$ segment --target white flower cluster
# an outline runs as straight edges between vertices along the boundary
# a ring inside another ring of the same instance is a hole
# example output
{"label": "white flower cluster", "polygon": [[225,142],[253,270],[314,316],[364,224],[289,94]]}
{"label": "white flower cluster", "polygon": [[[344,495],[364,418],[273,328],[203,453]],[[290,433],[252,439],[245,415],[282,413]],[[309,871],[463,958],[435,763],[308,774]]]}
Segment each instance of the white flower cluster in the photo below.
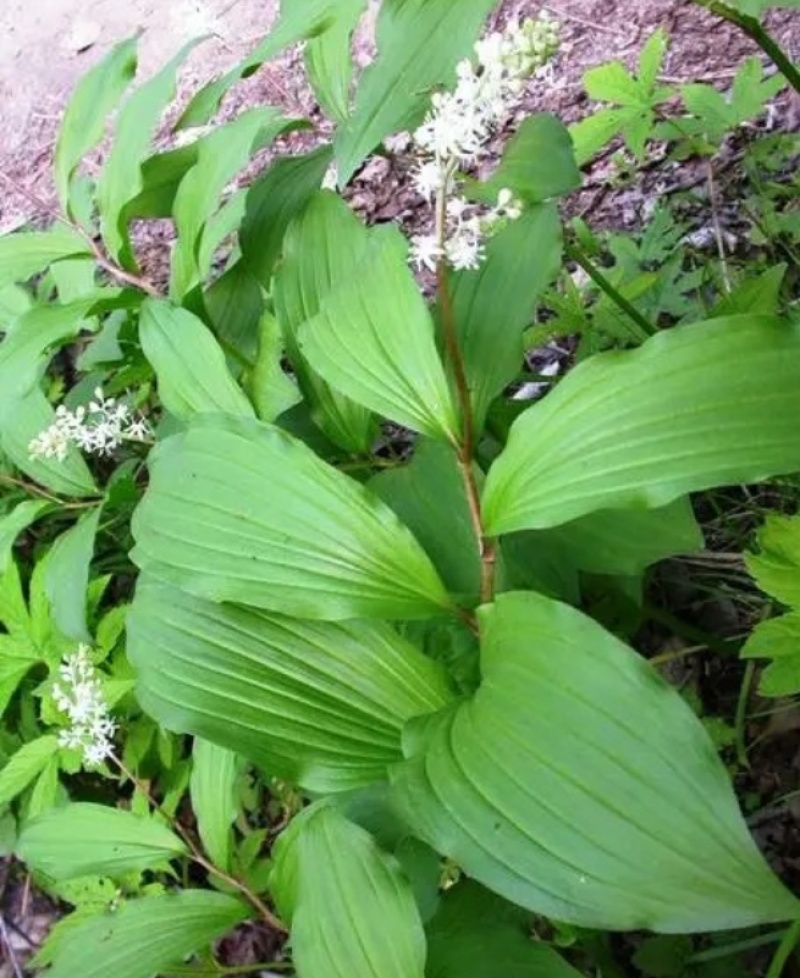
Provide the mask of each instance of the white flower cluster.
{"label": "white flower cluster", "polygon": [[[558,47],[558,23],[545,12],[538,18],[510,24],[503,33],[495,32],[475,44],[477,66],[466,58],[457,65],[457,84],[453,91],[433,94],[431,110],[413,136],[414,143],[425,156],[414,176],[414,186],[422,197],[440,202],[457,190],[457,174],[462,169],[475,166],[486,151],[489,138],[502,124],[518,102],[526,79],[542,68]],[[412,242],[412,259],[418,266],[433,269],[442,257],[456,269],[478,267],[483,257],[482,241],[502,221],[517,218],[522,210],[508,190],[502,190],[496,207],[483,214],[462,199],[452,200],[445,213],[440,205],[435,233],[417,236]]]}
{"label": "white flower cluster", "polygon": [[81,750],[86,767],[97,767],[111,755],[113,748],[112,739],[117,727],[110,717],[97,673],[89,657],[89,647],[80,643],[76,652],[66,658],[59,668],[60,682],[54,684],[52,691],[57,708],[68,716],[71,726],[59,734],[59,744],[63,747]]}
{"label": "white flower cluster", "polygon": [[31,459],[46,459],[55,458],[59,461],[64,461],[72,443],[87,453],[108,456],[126,440],[145,441],[151,434],[149,426],[144,419],[134,417],[129,407],[111,398],[104,398],[102,388],[97,388],[94,393],[95,400],[72,411],[62,405],[57,408],[55,422],[30,441],[28,448]]}

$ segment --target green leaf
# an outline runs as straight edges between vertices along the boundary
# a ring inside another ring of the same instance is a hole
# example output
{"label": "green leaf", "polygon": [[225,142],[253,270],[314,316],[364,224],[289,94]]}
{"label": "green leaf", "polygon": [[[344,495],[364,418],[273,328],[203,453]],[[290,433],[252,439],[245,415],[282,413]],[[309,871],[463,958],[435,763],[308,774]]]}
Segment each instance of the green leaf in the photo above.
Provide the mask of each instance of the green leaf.
{"label": "green leaf", "polygon": [[800,612],[792,612],[758,624],[746,642],[741,652],[742,657],[747,659],[764,658],[772,660],[762,673],[759,683],[759,691],[763,696],[778,697],[791,696],[800,691]]}
{"label": "green leaf", "polygon": [[0,447],[16,467],[40,484],[54,491],[68,496],[83,497],[94,495],[98,490],[90,472],[78,449],[71,445],[64,462],[57,459],[30,459],[28,448],[30,441],[55,421],[55,412],[39,388],[34,388],[24,396],[0,409]]}
{"label": "green leaf", "polygon": [[176,194],[185,175],[197,161],[203,139],[198,139],[193,142],[175,149],[156,154],[146,159],[141,165],[141,176],[139,192],[124,207],[119,219],[121,225],[126,227],[133,218],[170,218]]}
{"label": "green leaf", "polygon": [[759,554],[746,554],[746,564],[760,589],[787,606],[800,608],[800,517],[788,517],[769,513],[757,537]]}
{"label": "green leaf", "polygon": [[606,145],[622,128],[638,115],[639,109],[601,109],[571,125],[569,131],[573,143],[575,160],[578,166],[582,167],[592,159],[596,153]]}
{"label": "green leaf", "polygon": [[579,978],[579,973],[562,959],[553,948],[532,939],[530,914],[524,910],[508,903],[474,882],[466,881],[447,889],[441,901],[439,911],[427,927],[428,959],[425,978],[496,978],[501,975],[505,978]]}
{"label": "green leaf", "polygon": [[455,443],[458,437],[459,422],[436,346],[430,313],[408,266],[406,240],[397,228],[387,227],[373,230],[357,274],[331,292],[322,303],[319,313],[299,329],[299,346],[306,360],[330,385],[366,407],[414,430]]}
{"label": "green leaf", "polygon": [[780,263],[751,278],[747,278],[737,284],[730,293],[724,295],[712,310],[712,318],[748,313],[778,315],[780,311],[780,295],[788,267],[785,263]]}
{"label": "green leaf", "polygon": [[639,60],[639,77],[641,85],[647,90],[652,92],[656,87],[658,80],[658,76],[662,69],[663,61],[668,47],[669,39],[667,33],[662,27],[652,33],[641,52]]}
{"label": "green leaf", "polygon": [[176,95],[176,77],[179,69],[198,41],[192,40],[155,76],[135,90],[121,109],[115,126],[114,141],[97,184],[97,204],[100,215],[102,237],[110,254],[129,267],[134,264],[127,222],[124,218],[125,205],[138,196],[145,186],[141,167],[154,137],[159,120],[167,103]]}
{"label": "green leaf", "polygon": [[6,572],[11,556],[13,546],[18,536],[36,521],[47,511],[53,508],[51,503],[46,500],[27,500],[18,504],[9,512],[0,518],[0,576]]}
{"label": "green leaf", "polygon": [[250,361],[256,356],[259,342],[259,325],[265,308],[264,295],[261,285],[241,259],[226,270],[205,293],[203,300],[207,315],[216,335],[225,346],[245,360]]}
{"label": "green leaf", "polygon": [[471,601],[476,598],[480,590],[481,570],[479,548],[470,514],[463,480],[459,471],[454,450],[448,445],[424,439],[418,442],[412,461],[406,465],[382,472],[369,481],[369,488],[394,510],[423,546],[450,592]]}
{"label": "green leaf", "polygon": [[271,887],[282,915],[291,925],[293,957],[298,973],[305,978],[424,978],[425,937],[410,884],[400,872],[395,862],[378,848],[371,836],[324,802],[312,806],[297,816],[276,842]]}
{"label": "green leaf", "polygon": [[45,575],[45,588],[50,605],[54,623],[62,635],[78,642],[91,643],[91,638],[87,626],[87,589],[101,511],[100,505],[87,513],[69,530],[61,534],[52,545],[47,557]]}
{"label": "green leaf", "polygon": [[791,420],[800,414],[800,327],[762,316],[738,316],[677,328],[650,337],[638,350],[600,354],[580,364],[547,397],[524,412],[512,426],[507,446],[489,471],[483,503],[485,524],[490,535],[554,526],[599,509],[659,508],[686,493],[725,484],[755,481],[800,468],[800,428]]}
{"label": "green leaf", "polygon": [[16,691],[21,681],[40,660],[35,651],[26,645],[22,645],[17,637],[11,638],[4,634],[0,634],[0,717],[4,713],[8,706],[9,701]]}
{"label": "green leaf", "polygon": [[[152,978],[157,974],[168,974],[172,968],[181,968],[190,954],[207,947],[248,917],[248,910],[240,901],[221,893],[196,889],[138,899],[123,903],[119,908],[87,917],[57,935],[57,944],[51,938],[37,955],[37,965],[53,962],[46,978],[106,978],[111,973],[117,978]],[[49,944],[55,945],[50,953]]]}
{"label": "green leaf", "polygon": [[577,610],[531,592],[502,595],[479,611],[482,685],[471,700],[443,714],[411,723],[403,740],[409,760],[394,770],[395,797],[413,833],[453,860],[470,876],[513,902],[560,921],[593,928],[693,932],[740,927],[798,917],[799,903],[768,869],[741,817],[726,769],[690,707],[636,653]]}
{"label": "green leaf", "polygon": [[0,236],[0,288],[15,283],[23,283],[43,271],[53,262],[76,255],[90,255],[90,250],[85,240],[77,232],[65,226],[57,225],[50,230],[38,232],[21,232]]}
{"label": "green leaf", "polygon": [[566,194],[581,186],[581,174],[576,165],[570,132],[557,117],[549,114],[539,114],[528,117],[509,141],[499,165],[489,179],[483,183],[471,183],[469,189],[470,197],[494,204],[501,189],[507,188],[512,190],[515,196],[530,204],[537,204]]}
{"label": "green leaf", "polygon": [[493,0],[407,0],[386,0],[381,5],[377,26],[378,57],[365,71],[360,81],[354,110],[347,122],[338,129],[334,142],[340,187],[344,186],[369,153],[390,133],[415,128],[427,109],[432,91],[440,85],[450,86],[455,80],[455,66],[459,59],[468,56],[485,18],[494,6]]}
{"label": "green leaf", "polygon": [[338,123],[344,122],[348,116],[350,104],[350,91],[353,69],[351,54],[351,38],[365,5],[364,0],[340,0],[337,6],[337,18],[334,24],[323,32],[309,39],[305,48],[305,61],[308,78],[319,104],[332,120]]}
{"label": "green leaf", "polygon": [[302,354],[298,344],[298,331],[302,325],[318,313],[324,301],[335,288],[356,275],[368,241],[366,229],[342,199],[330,192],[316,192],[289,226],[283,243],[284,258],[275,276],[274,289],[275,310],[283,333],[287,353],[315,423],[336,444],[354,454],[367,454],[376,438],[376,424],[368,410],[337,392],[312,370]]}
{"label": "green leaf", "polygon": [[646,96],[642,85],[633,77],[622,63],[618,61],[612,61],[587,70],[583,77],[584,86],[589,97],[595,100],[615,103],[621,105],[647,105]]}
{"label": "green leaf", "polygon": [[684,936],[661,935],[645,939],[633,957],[633,964],[650,978],[684,978],[689,961],[694,949],[691,938]]}
{"label": "green leaf", "polygon": [[256,148],[268,144],[289,122],[281,117],[281,110],[273,107],[248,109],[226,126],[216,129],[200,142],[196,163],[186,174],[177,191],[173,205],[173,211],[178,241],[172,252],[170,290],[174,298],[182,298],[200,283],[209,268],[202,268],[199,263],[200,240],[207,222],[218,209],[220,196],[227,185],[245,164]]}
{"label": "green leaf", "polygon": [[281,253],[287,227],[321,185],[331,159],[330,147],[323,146],[305,155],[281,158],[274,162],[265,175],[256,181],[248,191],[245,217],[240,230],[239,239],[244,262],[252,273],[265,288],[270,284],[275,263]]}
{"label": "green leaf", "polygon": [[561,223],[555,204],[535,206],[492,238],[486,249],[486,258],[478,270],[455,273],[451,279],[453,313],[469,388],[471,392],[475,428],[480,432],[491,401],[519,374],[523,359],[523,331],[531,323],[537,298],[555,277],[561,265],[562,239]]}
{"label": "green leaf", "polygon": [[17,855],[31,868],[58,881],[93,875],[117,877],[132,870],[139,871],[160,865],[187,852],[184,843],[163,824],[150,817],[142,817],[120,809],[89,803],[72,803],[66,806],[53,809],[25,824],[17,843]]}
{"label": "green leaf", "polygon": [[196,737],[192,749],[192,770],[190,784],[191,801],[197,824],[198,831],[205,851],[215,865],[226,871],[230,870],[233,840],[231,828],[239,812],[237,788],[241,772],[241,767],[237,753]]}
{"label": "green leaf", "polygon": [[55,736],[46,735],[24,744],[10,759],[0,772],[0,809],[4,808],[32,782],[43,770],[54,753],[58,751],[58,741]]}
{"label": "green leaf", "polygon": [[357,617],[420,618],[451,607],[450,599],[430,562],[414,538],[389,509],[362,486],[324,463],[312,451],[280,430],[248,419],[218,416],[198,416],[187,430],[158,445],[150,456],[150,486],[132,520],[136,545],[132,557],[139,567],[198,595],[217,601],[234,601],[310,619],[343,619]]}
{"label": "green leaf", "polygon": [[245,60],[224,75],[200,89],[193,98],[177,123],[176,128],[186,128],[203,125],[211,120],[225,94],[239,79],[247,77],[286,47],[302,41],[315,38],[336,27],[341,16],[346,20],[351,18],[355,0],[303,0],[303,4],[282,2],[279,22]]}
{"label": "green leaf", "polygon": [[224,353],[211,332],[202,321],[191,313],[162,300],[149,299],[144,304],[140,314],[139,335],[143,351],[156,373],[160,398],[165,409],[177,418],[186,419],[203,412],[219,412],[254,417],[253,407],[230,373]]}
{"label": "green leaf", "polygon": [[102,61],[84,75],[78,83],[66,109],[55,149],[55,181],[59,199],[64,212],[71,216],[70,186],[73,174],[84,155],[101,139],[108,118],[135,74],[137,65],[137,38],[132,38],[114,46]]}
{"label": "green leaf", "polygon": [[302,395],[297,385],[282,367],[283,341],[278,321],[269,311],[262,315],[259,325],[259,342],[256,360],[247,380],[247,388],[259,418],[267,422],[273,422],[282,414],[302,401]]}
{"label": "green leaf", "polygon": [[213,604],[154,581],[141,577],[128,619],[128,654],[139,675],[138,696],[146,711],[169,729],[198,736],[253,760],[270,773],[315,792],[340,791],[385,779],[387,766],[401,758],[400,739],[403,724],[411,717],[439,709],[452,699],[440,668],[382,622],[318,623],[296,620],[230,604]]}
{"label": "green leaf", "polygon": [[66,305],[54,304],[34,307],[22,316],[0,344],[0,414],[4,413],[10,405],[29,392],[38,382],[52,354],[52,347],[58,343],[77,334],[85,324],[84,320],[103,293],[98,292]]}

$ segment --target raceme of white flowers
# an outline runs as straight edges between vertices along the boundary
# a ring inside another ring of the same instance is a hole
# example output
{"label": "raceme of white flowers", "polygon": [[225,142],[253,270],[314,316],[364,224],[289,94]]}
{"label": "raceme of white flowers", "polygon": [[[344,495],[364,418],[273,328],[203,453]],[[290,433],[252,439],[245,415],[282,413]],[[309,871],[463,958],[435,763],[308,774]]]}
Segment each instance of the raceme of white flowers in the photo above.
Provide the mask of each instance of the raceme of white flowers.
{"label": "raceme of white flowers", "polygon": [[[453,196],[458,186],[458,171],[475,166],[486,152],[489,138],[502,125],[519,101],[526,79],[541,69],[555,52],[558,45],[558,23],[545,12],[540,17],[509,25],[504,32],[494,32],[475,44],[476,64],[466,58],[457,65],[457,84],[453,91],[433,94],[430,111],[412,139],[424,156],[414,175],[414,185],[420,195],[437,203],[437,225],[435,231],[412,238],[411,258],[418,266],[434,270],[441,259],[445,259],[454,269],[477,268],[484,257],[484,241],[503,223],[521,216],[522,209],[509,190],[501,190],[496,207],[487,209]],[[445,210],[441,202],[450,197]]]}
{"label": "raceme of white flowers", "polygon": [[96,388],[94,398],[87,407],[81,406],[72,411],[62,405],[57,408],[55,422],[30,441],[28,448],[31,459],[56,459],[64,462],[71,444],[88,453],[108,456],[126,440],[145,441],[151,433],[149,426],[145,420],[133,416],[130,407],[111,398],[104,398],[102,388]]}
{"label": "raceme of white flowers", "polygon": [[59,743],[62,747],[80,750],[86,767],[97,767],[113,753],[112,739],[117,727],[110,717],[96,669],[89,658],[89,646],[80,644],[75,652],[65,658],[59,668],[60,681],[53,685],[52,694],[57,707],[69,718],[70,726],[59,734]]}

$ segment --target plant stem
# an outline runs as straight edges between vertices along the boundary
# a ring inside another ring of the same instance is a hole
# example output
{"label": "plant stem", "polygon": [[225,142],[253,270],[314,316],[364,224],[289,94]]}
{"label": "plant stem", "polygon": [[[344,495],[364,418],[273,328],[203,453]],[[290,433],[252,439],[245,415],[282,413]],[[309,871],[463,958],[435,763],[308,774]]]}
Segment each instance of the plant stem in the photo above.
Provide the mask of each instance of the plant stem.
{"label": "plant stem", "polygon": [[[474,532],[477,540],[481,564],[481,581],[480,598],[482,603],[492,602],[494,594],[496,559],[496,542],[485,534],[481,512],[480,497],[474,470],[475,433],[471,397],[463,359],[458,339],[454,312],[448,278],[448,269],[445,257],[440,257],[437,267],[437,287],[446,355],[451,365],[462,419],[462,433],[460,443],[456,446],[457,462],[465,490]],[[446,186],[438,193],[436,207],[436,228],[437,240],[442,248],[445,237],[446,201]]]}
{"label": "plant stem", "polygon": [[800,73],[775,39],[766,31],[757,18],[745,14],[729,6],[721,0],[695,0],[695,2],[717,16],[737,26],[746,34],[764,51],[795,90],[800,93]]}
{"label": "plant stem", "polygon": [[0,483],[16,487],[21,489],[29,493],[40,497],[59,506],[64,509],[82,509],[93,508],[99,504],[102,500],[103,496],[92,497],[91,500],[76,502],[68,502],[31,483],[2,474],[0,477]]}
{"label": "plant stem", "polygon": [[778,943],[785,935],[786,931],[782,929],[770,933],[703,950],[692,955],[687,959],[686,964],[698,964],[723,958],[772,943]]}
{"label": "plant stem", "polygon": [[101,247],[84,228],[63,215],[54,207],[30,191],[7,173],[0,171],[0,175],[19,193],[34,204],[37,208],[68,227],[79,235],[86,243],[98,265],[119,282],[134,287],[154,297],[161,297],[158,289],[142,277],[138,276],[123,269],[111,260],[103,251]]}
{"label": "plant stem", "polygon": [[747,661],[737,703],[734,725],[735,729],[737,762],[744,768],[750,768],[750,763],[747,756],[746,733],[746,725],[747,709],[756,663],[753,659]]}
{"label": "plant stem", "polygon": [[793,922],[786,931],[773,957],[767,972],[764,978],[780,978],[784,971],[785,966],[800,939],[800,919]]}
{"label": "plant stem", "polygon": [[713,229],[720,262],[720,267],[725,293],[731,295],[731,281],[729,272],[723,231],[718,211],[716,189],[713,172],[713,166],[711,160],[707,160],[706,164],[707,170],[707,189],[711,211]]}
{"label": "plant stem", "polygon": [[638,310],[635,306],[618,291],[576,243],[564,242],[564,249],[565,256],[580,266],[595,283],[635,324],[637,328],[630,331],[637,341],[643,342],[658,331]]}
{"label": "plant stem", "polygon": [[266,906],[260,899],[246,884],[217,867],[205,857],[189,833],[181,824],[179,820],[168,813],[154,798],[142,782],[131,772],[117,756],[112,754],[111,759],[123,774],[149,802],[152,807],[162,815],[186,844],[190,852],[191,859],[205,870],[241,893],[259,913],[266,924],[272,929],[280,933],[288,933],[288,929]]}

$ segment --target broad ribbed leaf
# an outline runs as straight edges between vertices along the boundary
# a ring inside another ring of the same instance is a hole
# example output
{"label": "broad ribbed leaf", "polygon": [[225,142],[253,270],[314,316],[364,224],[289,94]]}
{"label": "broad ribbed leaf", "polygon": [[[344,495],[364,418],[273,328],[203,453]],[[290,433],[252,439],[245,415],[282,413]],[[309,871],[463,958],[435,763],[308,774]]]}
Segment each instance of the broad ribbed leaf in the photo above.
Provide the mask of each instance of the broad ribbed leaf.
{"label": "broad ribbed leaf", "polygon": [[17,844],[17,855],[31,868],[55,880],[64,880],[93,875],[116,877],[132,870],[139,871],[161,865],[186,852],[185,844],[164,825],[154,819],[104,805],[88,803],[74,803],[53,809],[25,824]]}
{"label": "broad ribbed leaf", "polygon": [[547,397],[524,412],[513,424],[507,446],[489,472],[484,499],[484,522],[491,535],[554,526],[599,509],[660,507],[689,492],[792,472],[800,468],[800,426],[793,422],[800,414],[800,327],[762,316],[736,316],[673,329],[652,337],[637,350],[599,354],[581,364]]}
{"label": "broad ribbed leaf", "polygon": [[91,639],[87,627],[87,589],[97,530],[102,508],[98,506],[82,516],[76,524],[57,538],[47,556],[44,583],[54,622],[62,635],[78,642],[90,643]]}
{"label": "broad ribbed leaf", "polygon": [[143,305],[140,317],[139,333],[143,351],[156,373],[160,398],[165,409],[178,418],[185,419],[202,412],[219,412],[254,417],[253,408],[244,393],[230,374],[224,353],[211,332],[202,321],[191,313],[162,300],[149,300]]}
{"label": "broad ribbed leaf", "polygon": [[152,580],[140,580],[128,619],[128,654],[139,674],[138,696],[148,713],[171,730],[198,735],[259,763],[268,772],[315,792],[339,791],[385,779],[387,766],[401,758],[400,739],[403,724],[411,717],[440,709],[451,699],[440,668],[384,624],[363,622],[321,623],[302,621],[228,604],[213,604]]}
{"label": "broad ribbed leaf", "polygon": [[271,886],[280,911],[291,927],[293,958],[299,978],[423,978],[426,948],[424,933],[411,886],[393,859],[380,850],[371,836],[324,802],[306,809],[277,840]]}
{"label": "broad ribbed leaf", "polygon": [[22,283],[44,270],[53,262],[76,255],[87,255],[91,253],[86,241],[75,231],[65,226],[58,225],[49,230],[38,232],[22,232],[0,236],[0,288],[15,283]]}
{"label": "broad ribbed leaf", "polygon": [[395,770],[395,795],[415,833],[458,864],[470,876],[521,906],[557,919],[587,927],[689,932],[740,927],[799,916],[800,904],[771,873],[742,820],[726,769],[690,707],[635,653],[580,612],[540,595],[514,592],[480,609],[482,685],[471,701],[436,718],[412,724],[404,738],[409,760]]}
{"label": "broad ribbed leaf", "polygon": [[554,948],[532,938],[530,913],[505,901],[472,881],[463,881],[445,891],[436,915],[427,926],[428,950],[427,978],[552,978],[580,978],[580,974],[562,958]]}
{"label": "broad ribbed leaf", "polygon": [[96,493],[97,489],[91,474],[81,454],[75,446],[70,446],[66,459],[30,459],[29,442],[55,421],[55,411],[39,388],[35,387],[19,399],[10,401],[4,408],[0,407],[0,448],[16,467],[40,484],[58,493],[70,496],[85,497]]}
{"label": "broad ribbed leaf", "polygon": [[36,964],[52,963],[46,978],[129,978],[151,978],[184,967],[187,955],[208,949],[214,942],[248,917],[248,907],[231,896],[211,891],[185,890],[180,892],[126,901],[114,909],[92,916],[63,930],[57,928],[37,955]]}
{"label": "broad ribbed leaf", "polygon": [[529,203],[537,203],[561,196],[579,187],[581,183],[581,175],[576,164],[571,138],[568,130],[558,118],[549,114],[539,114],[527,117],[508,144],[499,165],[487,182],[471,184],[470,195],[493,204],[500,190],[507,188],[512,190],[514,195]]}
{"label": "broad ribbed leaf", "polygon": [[226,270],[203,295],[205,309],[215,334],[224,345],[245,361],[252,361],[258,352],[260,320],[265,308],[264,293],[258,281],[241,259]]}
{"label": "broad ribbed leaf", "polygon": [[55,151],[55,183],[61,205],[66,213],[71,214],[70,197],[70,185],[73,173],[83,157],[101,138],[108,118],[135,74],[137,65],[137,38],[131,38],[113,47],[103,60],[83,76],[75,89],[64,114]]}
{"label": "broad ribbed leaf", "polygon": [[128,264],[132,262],[131,248],[127,222],[123,217],[124,206],[139,194],[144,186],[141,165],[147,155],[160,118],[166,105],[175,96],[177,72],[198,41],[194,40],[186,44],[174,58],[154,77],[136,89],[121,109],[115,126],[114,141],[97,184],[97,204],[100,215],[102,236],[110,254]]}
{"label": "broad ribbed leaf", "polygon": [[266,107],[247,110],[226,126],[215,130],[201,141],[196,162],[183,179],[174,199],[173,212],[178,240],[172,253],[170,292],[174,297],[181,298],[199,284],[208,270],[199,264],[200,239],[207,222],[218,209],[220,197],[224,189],[246,163],[255,149],[268,143],[289,121],[282,119],[280,108]]}
{"label": "broad ribbed leaf", "polygon": [[240,231],[239,238],[244,264],[265,288],[270,284],[275,264],[282,251],[286,230],[295,216],[300,213],[308,201],[320,188],[331,159],[331,150],[327,145],[301,156],[280,158],[274,162],[267,172],[254,183],[248,191],[245,216]]}
{"label": "broad ribbed leaf", "polygon": [[369,482],[369,488],[393,509],[426,550],[450,592],[474,600],[479,595],[481,575],[479,548],[470,514],[463,479],[458,468],[455,452],[450,446],[421,438],[409,464],[381,472]]}
{"label": "broad ribbed leaf", "polygon": [[246,419],[200,415],[188,430],[157,446],[150,456],[150,486],[132,521],[136,545],[132,557],[141,568],[199,595],[218,601],[235,601],[300,617],[331,620],[359,617],[420,618],[450,606],[450,601],[431,563],[409,531],[385,505],[356,482],[327,465],[302,444],[274,427]]}
{"label": "broad ribbed leaf", "polygon": [[407,263],[407,243],[397,228],[387,227],[373,231],[356,273],[323,300],[319,313],[301,327],[298,336],[301,351],[311,365],[333,388],[376,412],[417,431],[454,443],[458,438],[459,423],[436,346],[431,316]]}
{"label": "broad ribbed leaf", "polygon": [[562,240],[561,222],[555,205],[539,205],[533,207],[519,219],[512,222],[489,241],[485,260],[477,270],[459,272],[451,277],[453,312],[473,407],[474,422],[477,430],[481,430],[490,403],[519,373],[523,363],[523,330],[531,323],[537,299],[558,272],[561,262]]}
{"label": "broad ribbed leaf", "polygon": [[367,454],[375,438],[376,426],[370,411],[331,388],[307,363],[298,346],[298,332],[303,323],[314,317],[330,292],[356,273],[369,240],[366,229],[342,199],[330,192],[317,192],[290,225],[283,243],[283,260],[275,275],[274,290],[275,309],[289,356],[313,418],[320,428],[334,443],[355,454]]}
{"label": "broad ribbed leaf", "polygon": [[367,155],[388,135],[394,132],[414,128],[424,115],[433,90],[440,85],[451,86],[455,80],[455,67],[458,60],[469,55],[484,19],[494,6],[493,0],[385,0],[381,5],[377,28],[378,57],[365,72],[360,82],[355,107],[348,122],[339,128],[334,142],[340,187],[345,185]]}
{"label": "broad ribbed leaf", "polygon": [[232,826],[239,812],[237,788],[241,772],[240,759],[235,752],[199,738],[195,738],[192,750],[192,769],[190,783],[191,802],[203,848],[216,866],[227,871],[230,867],[233,839]]}
{"label": "broad ribbed leaf", "polygon": [[58,739],[51,735],[45,735],[25,744],[12,755],[0,772],[0,811],[4,808],[18,795],[39,775],[58,748]]}

